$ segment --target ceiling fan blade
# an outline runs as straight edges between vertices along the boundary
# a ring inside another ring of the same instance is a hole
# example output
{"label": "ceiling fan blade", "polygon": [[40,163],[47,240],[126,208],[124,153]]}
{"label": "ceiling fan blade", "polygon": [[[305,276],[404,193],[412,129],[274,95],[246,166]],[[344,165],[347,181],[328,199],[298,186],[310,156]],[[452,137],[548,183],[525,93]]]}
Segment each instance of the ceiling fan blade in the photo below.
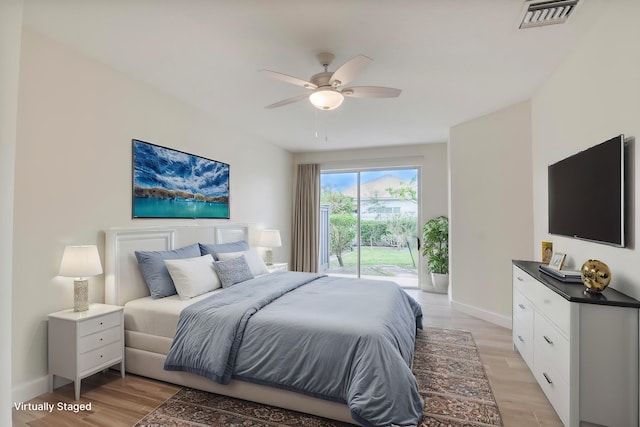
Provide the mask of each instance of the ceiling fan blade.
{"label": "ceiling fan blade", "polygon": [[307,98],[311,95],[309,94],[303,94],[305,95],[301,95],[294,97],[282,100],[273,104],[267,106],[264,108],[271,109],[279,107],[293,103]]}
{"label": "ceiling fan blade", "polygon": [[267,70],[261,70],[259,71],[273,78],[289,83],[309,89],[316,89],[317,85],[299,78],[291,76],[281,73],[273,71]]}
{"label": "ceiling fan blade", "polygon": [[360,86],[356,87],[345,88],[340,92],[346,96],[358,98],[388,98],[397,97],[401,94],[401,89],[391,88],[386,87],[368,86]]}
{"label": "ceiling fan blade", "polygon": [[367,67],[372,60],[372,59],[363,55],[358,55],[345,63],[336,70],[331,77],[330,83],[336,86],[343,85],[351,81]]}

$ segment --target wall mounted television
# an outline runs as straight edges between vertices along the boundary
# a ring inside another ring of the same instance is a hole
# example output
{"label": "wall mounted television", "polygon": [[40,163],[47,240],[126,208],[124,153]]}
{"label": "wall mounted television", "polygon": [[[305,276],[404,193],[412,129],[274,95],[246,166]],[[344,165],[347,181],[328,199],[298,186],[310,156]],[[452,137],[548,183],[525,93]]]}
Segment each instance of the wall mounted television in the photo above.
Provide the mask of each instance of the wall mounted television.
{"label": "wall mounted television", "polygon": [[624,135],[619,135],[549,166],[548,167],[548,221],[550,234],[572,237],[625,248],[625,150]]}

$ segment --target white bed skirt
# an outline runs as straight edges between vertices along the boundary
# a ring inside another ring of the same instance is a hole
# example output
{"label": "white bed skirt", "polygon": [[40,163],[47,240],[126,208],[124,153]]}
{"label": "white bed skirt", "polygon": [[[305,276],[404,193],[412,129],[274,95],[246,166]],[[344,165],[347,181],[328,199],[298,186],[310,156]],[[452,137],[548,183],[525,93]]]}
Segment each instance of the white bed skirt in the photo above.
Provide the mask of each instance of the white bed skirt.
{"label": "white bed skirt", "polygon": [[233,380],[227,385],[222,385],[200,376],[186,372],[164,370],[165,355],[137,349],[125,347],[125,358],[126,372],[200,390],[270,405],[315,415],[358,425],[351,417],[348,407],[344,404],[327,401],[297,393],[284,390],[241,381]]}

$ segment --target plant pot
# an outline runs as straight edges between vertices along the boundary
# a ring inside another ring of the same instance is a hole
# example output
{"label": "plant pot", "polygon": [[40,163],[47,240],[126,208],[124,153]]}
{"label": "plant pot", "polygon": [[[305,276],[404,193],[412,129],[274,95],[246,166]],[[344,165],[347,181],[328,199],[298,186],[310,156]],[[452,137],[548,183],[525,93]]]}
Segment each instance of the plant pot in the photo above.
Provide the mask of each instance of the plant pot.
{"label": "plant pot", "polygon": [[449,275],[447,274],[434,273],[430,273],[433,286],[436,291],[440,293],[447,293],[449,284]]}

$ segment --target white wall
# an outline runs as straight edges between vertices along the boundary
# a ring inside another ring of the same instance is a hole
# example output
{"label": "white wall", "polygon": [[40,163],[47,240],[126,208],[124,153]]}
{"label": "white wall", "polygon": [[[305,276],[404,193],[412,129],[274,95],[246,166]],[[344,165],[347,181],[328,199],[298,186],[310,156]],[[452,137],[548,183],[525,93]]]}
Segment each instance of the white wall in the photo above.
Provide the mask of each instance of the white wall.
{"label": "white wall", "polygon": [[[640,52],[638,45],[640,30],[636,19],[640,14],[640,2],[626,0],[616,2],[615,7],[608,8],[588,34],[582,39],[548,81],[532,98],[533,138],[534,229],[534,248],[544,239],[554,242],[554,249],[567,254],[567,265],[578,268],[589,258],[600,259],[608,264],[612,270],[612,280],[611,287],[622,291],[636,298],[640,298],[640,280],[637,269],[640,258],[635,247],[622,249],[555,236],[548,235],[547,204],[547,169],[548,165],[621,133],[634,138],[636,147],[633,163],[639,165],[637,144],[640,137]],[[639,242],[635,230],[639,230],[638,221],[638,174],[635,170],[632,174],[631,221],[631,240],[637,246]],[[606,208],[594,202],[594,210]],[[598,173],[597,169],[583,173]]]}
{"label": "white wall", "polygon": [[[387,167],[420,167],[419,199],[421,215],[419,224],[424,224],[428,219],[441,215],[448,215],[448,205],[447,156],[447,143],[442,143],[391,147],[300,153],[294,155],[294,171],[297,170],[297,165],[307,163],[319,163],[323,170],[348,170]],[[419,277],[420,287],[424,289],[433,289],[423,261],[421,256],[419,267]]]}
{"label": "white wall", "polygon": [[[48,313],[72,307],[72,280],[56,276],[62,252],[66,244],[98,244],[103,257],[103,230],[111,227],[162,224],[191,224],[193,220],[131,220],[131,139],[135,138],[230,163],[231,221],[253,223],[259,228],[277,228],[282,231],[283,247],[274,250],[276,259],[288,259],[291,222],[292,154],[265,142],[249,137],[155,89],[75,52],[30,30],[24,30],[21,61],[15,184],[15,207],[13,261],[13,373],[14,399],[27,397],[44,392],[47,369],[46,317]],[[103,302],[104,278],[99,276],[90,279],[90,301]],[[197,220],[202,223],[217,221]]]}
{"label": "white wall", "polygon": [[0,1],[0,95],[0,155],[0,343],[5,343],[0,350],[0,376],[1,380],[0,393],[0,425],[11,425],[11,374],[12,370],[11,347],[5,344],[11,342],[11,328],[12,308],[11,304],[13,221],[13,208],[17,113],[20,52],[22,12],[23,4],[21,0]]}
{"label": "white wall", "polygon": [[455,126],[451,128],[449,146],[450,168],[450,210],[451,214],[450,231],[450,293],[453,307],[506,327],[511,327],[512,286],[511,281],[511,259],[532,259],[532,231],[533,227],[532,208],[531,153],[531,108],[527,101]]}

